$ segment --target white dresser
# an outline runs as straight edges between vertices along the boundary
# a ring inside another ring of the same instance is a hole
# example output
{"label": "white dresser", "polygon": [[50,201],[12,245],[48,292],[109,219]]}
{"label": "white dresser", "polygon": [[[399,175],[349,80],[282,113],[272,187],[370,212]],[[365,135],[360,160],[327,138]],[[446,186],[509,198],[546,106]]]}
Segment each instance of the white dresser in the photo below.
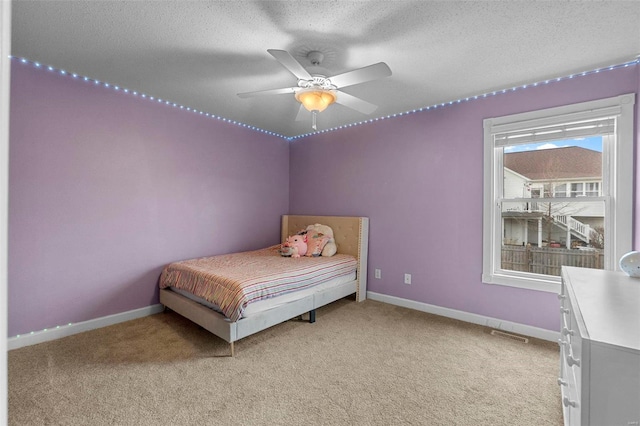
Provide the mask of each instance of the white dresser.
{"label": "white dresser", "polygon": [[625,273],[570,267],[562,267],[562,286],[560,295],[562,318],[560,346],[560,383],[565,425],[620,426],[640,425],[640,279],[628,277]]}

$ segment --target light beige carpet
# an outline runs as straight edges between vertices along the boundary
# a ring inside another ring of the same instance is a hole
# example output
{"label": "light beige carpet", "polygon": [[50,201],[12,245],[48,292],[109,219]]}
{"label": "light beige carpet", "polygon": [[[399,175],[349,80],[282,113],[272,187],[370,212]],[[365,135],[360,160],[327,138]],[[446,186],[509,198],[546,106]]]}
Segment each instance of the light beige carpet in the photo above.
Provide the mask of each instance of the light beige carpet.
{"label": "light beige carpet", "polygon": [[562,415],[558,379],[558,345],[533,339],[527,344],[490,334],[490,329],[373,301],[359,303],[344,299],[317,311],[317,322],[289,321],[236,343],[236,358],[227,357],[229,345],[171,311],[9,352],[9,420],[11,425],[439,425],[562,425]]}

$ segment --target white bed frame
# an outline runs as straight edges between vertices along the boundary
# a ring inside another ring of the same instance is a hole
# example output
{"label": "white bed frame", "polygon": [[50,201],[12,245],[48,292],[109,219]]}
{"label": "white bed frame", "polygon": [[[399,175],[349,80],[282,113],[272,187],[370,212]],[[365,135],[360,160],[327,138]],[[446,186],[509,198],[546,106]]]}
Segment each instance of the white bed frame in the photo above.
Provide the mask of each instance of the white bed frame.
{"label": "white bed frame", "polygon": [[358,259],[356,279],[335,287],[309,295],[275,308],[232,322],[223,315],[207,307],[169,289],[160,289],[160,303],[204,328],[229,343],[232,358],[235,354],[234,342],[275,325],[310,312],[325,305],[355,293],[358,303],[366,298],[368,243],[368,230],[369,226],[368,217],[314,216],[282,215],[281,241],[303,229],[308,225],[318,223],[329,226],[333,229],[339,253],[352,255]]}

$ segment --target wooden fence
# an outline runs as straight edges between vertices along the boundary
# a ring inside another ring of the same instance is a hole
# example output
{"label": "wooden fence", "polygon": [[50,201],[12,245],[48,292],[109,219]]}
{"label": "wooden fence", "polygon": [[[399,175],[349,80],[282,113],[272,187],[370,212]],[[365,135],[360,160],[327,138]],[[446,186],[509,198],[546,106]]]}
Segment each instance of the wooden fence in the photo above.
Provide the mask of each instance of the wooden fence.
{"label": "wooden fence", "polygon": [[501,265],[502,269],[535,273],[540,274],[561,276],[561,266],[571,266],[587,268],[600,269],[604,269],[604,254],[602,250],[586,250],[540,247],[510,246],[502,246]]}

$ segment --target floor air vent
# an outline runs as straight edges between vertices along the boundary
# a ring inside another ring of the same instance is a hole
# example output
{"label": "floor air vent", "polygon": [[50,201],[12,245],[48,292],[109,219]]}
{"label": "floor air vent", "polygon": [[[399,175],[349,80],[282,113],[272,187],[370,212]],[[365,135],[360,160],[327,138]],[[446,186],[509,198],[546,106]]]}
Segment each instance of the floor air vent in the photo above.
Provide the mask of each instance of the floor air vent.
{"label": "floor air vent", "polygon": [[529,339],[524,337],[504,332],[496,330],[492,330],[491,333],[492,335],[507,338],[525,343],[528,343]]}

